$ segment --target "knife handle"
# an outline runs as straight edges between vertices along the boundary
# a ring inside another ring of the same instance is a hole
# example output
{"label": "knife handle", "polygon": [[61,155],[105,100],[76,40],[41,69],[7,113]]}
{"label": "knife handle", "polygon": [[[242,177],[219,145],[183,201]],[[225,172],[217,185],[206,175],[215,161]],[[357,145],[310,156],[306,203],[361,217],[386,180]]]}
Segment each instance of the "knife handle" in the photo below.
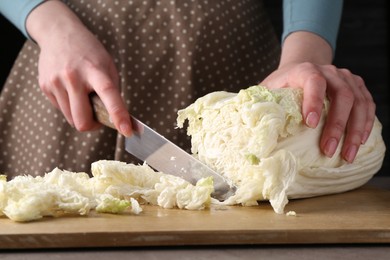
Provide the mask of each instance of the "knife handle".
{"label": "knife handle", "polygon": [[111,128],[116,129],[115,125],[113,123],[110,119],[110,118],[109,114],[104,105],[102,101],[99,96],[95,93],[91,93],[90,95],[90,99],[91,101],[94,114],[96,120],[102,124]]}

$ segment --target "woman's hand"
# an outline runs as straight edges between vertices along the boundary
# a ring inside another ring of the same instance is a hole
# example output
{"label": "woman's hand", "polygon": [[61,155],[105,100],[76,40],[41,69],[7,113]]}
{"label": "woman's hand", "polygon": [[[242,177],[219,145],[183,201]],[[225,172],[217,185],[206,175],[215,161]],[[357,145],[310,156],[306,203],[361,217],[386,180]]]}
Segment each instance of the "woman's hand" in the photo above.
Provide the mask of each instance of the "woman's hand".
{"label": "woman's hand", "polygon": [[129,114],[120,95],[118,84],[118,73],[111,57],[104,47],[97,39],[81,22],[72,11],[59,1],[47,1],[36,8],[29,16],[27,22],[27,28],[29,33],[41,48],[38,67],[39,71],[39,83],[42,90],[54,106],[61,110],[68,122],[81,132],[95,129],[100,126],[94,119],[89,94],[94,91],[99,95],[118,131],[127,136],[131,135],[131,126]]}
{"label": "woman's hand", "polygon": [[278,69],[269,75],[261,84],[269,88],[295,87],[304,89],[302,112],[306,125],[312,128],[316,127],[319,121],[325,97],[330,99],[330,107],[320,142],[320,148],[326,156],[332,157],[338,147],[341,137],[345,134],[341,155],[347,162],[353,162],[360,146],[366,142],[372,129],[375,118],[375,103],[362,78],[345,69],[338,68],[333,65],[326,65],[331,63],[331,51],[328,44],[319,37],[307,32],[297,32],[288,37],[283,46],[281,62]]}
{"label": "woman's hand", "polygon": [[307,63],[293,64],[283,67],[275,71],[264,80],[261,84],[269,88],[292,87],[299,87],[304,89],[304,95],[302,108],[302,112],[306,125],[314,129],[317,125],[323,108],[323,102],[326,96],[329,98],[330,102],[329,112],[320,142],[320,146],[325,155],[329,157],[333,156],[343,134],[345,133],[345,138],[341,154],[344,159],[349,162],[353,162],[360,145],[365,143],[369,136],[375,119],[375,104],[361,77],[353,74],[348,69],[339,69],[332,65],[318,65]]}

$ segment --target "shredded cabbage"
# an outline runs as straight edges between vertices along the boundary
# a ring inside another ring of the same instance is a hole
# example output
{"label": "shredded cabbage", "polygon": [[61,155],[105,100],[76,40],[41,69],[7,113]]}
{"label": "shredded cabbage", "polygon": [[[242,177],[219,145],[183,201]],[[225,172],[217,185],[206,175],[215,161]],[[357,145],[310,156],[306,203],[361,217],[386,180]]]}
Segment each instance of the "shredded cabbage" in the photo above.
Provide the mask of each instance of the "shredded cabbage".
{"label": "shredded cabbage", "polygon": [[86,215],[92,210],[102,213],[112,213],[117,214],[127,212],[139,214],[143,211],[138,202],[148,203],[166,208],[178,207],[192,210],[203,209],[211,204],[210,194],[214,191],[212,178],[206,178],[199,180],[197,184],[193,185],[181,178],[155,171],[147,165],[137,165],[116,161],[101,160],[93,163],[91,169],[93,177],[89,177],[88,173],[78,172],[71,172],[56,168],[43,176],[34,177],[29,175],[18,176],[7,182],[4,177],[0,177],[0,215],[4,215],[15,221],[31,221],[47,216],[61,216],[66,214],[81,215]]}

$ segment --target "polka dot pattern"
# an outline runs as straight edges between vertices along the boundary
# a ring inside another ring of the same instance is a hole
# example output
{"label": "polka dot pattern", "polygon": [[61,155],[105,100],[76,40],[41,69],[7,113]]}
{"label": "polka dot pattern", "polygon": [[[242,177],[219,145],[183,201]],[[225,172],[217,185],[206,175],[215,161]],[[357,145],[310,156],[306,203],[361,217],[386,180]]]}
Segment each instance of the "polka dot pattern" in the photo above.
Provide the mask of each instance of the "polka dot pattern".
{"label": "polka dot pattern", "polygon": [[[245,87],[258,83],[276,67],[280,51],[277,38],[268,19],[261,1],[255,0],[186,1],[148,0],[105,1],[101,0],[63,1],[76,13],[87,27],[96,35],[113,57],[119,72],[121,92],[130,112],[175,143],[188,149],[189,141],[184,130],[174,128],[178,110],[187,106],[201,96],[213,91],[223,90],[236,92]],[[37,67],[39,49],[34,43],[27,41],[18,57],[0,96],[0,172],[10,174],[24,174],[41,175],[57,167],[68,170],[89,172],[91,163],[100,159],[114,159],[130,162],[138,162],[124,151],[124,138],[111,129],[105,128],[93,132],[81,133],[69,126],[60,112],[53,108],[39,88]]]}

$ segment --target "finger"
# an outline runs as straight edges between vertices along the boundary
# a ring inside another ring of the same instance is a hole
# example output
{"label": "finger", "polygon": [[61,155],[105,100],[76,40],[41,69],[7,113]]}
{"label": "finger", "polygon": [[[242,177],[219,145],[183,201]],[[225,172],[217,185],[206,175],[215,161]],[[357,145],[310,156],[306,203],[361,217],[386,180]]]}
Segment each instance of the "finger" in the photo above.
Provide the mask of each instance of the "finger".
{"label": "finger", "polygon": [[82,77],[80,75],[77,71],[67,71],[67,73],[65,74],[63,83],[66,87],[69,99],[70,108],[75,128],[79,131],[88,131],[96,129],[100,126],[94,119],[92,109],[89,101],[88,94],[90,90],[83,81]]}
{"label": "finger", "polygon": [[351,85],[355,84],[352,89],[355,95],[355,100],[354,105],[352,109],[350,119],[347,126],[346,136],[342,153],[343,158],[348,162],[352,163],[355,158],[361,144],[364,144],[367,140],[371,132],[375,119],[375,104],[371,95],[366,87],[364,82],[361,77],[352,74],[348,78]]}
{"label": "finger", "polygon": [[52,92],[52,87],[56,85],[58,86],[58,80],[56,79],[51,82],[48,81],[48,82],[43,79],[44,78],[39,77],[39,85],[42,91],[49,100],[53,106],[59,110],[60,110],[60,107],[55,97]]}
{"label": "finger", "polygon": [[362,102],[356,100],[354,107],[351,111],[350,117],[346,128],[345,137],[343,147],[341,153],[342,156],[347,162],[352,163],[355,158],[360,146],[362,142],[363,132],[365,125],[366,118],[365,114],[359,112],[365,109],[365,105],[357,104]]}
{"label": "finger", "polygon": [[45,94],[49,100],[52,105],[57,109],[60,110],[60,107],[55,97],[55,96],[50,93],[45,93]]}
{"label": "finger", "polygon": [[342,75],[342,76],[349,86],[354,96],[354,100],[353,104],[347,124],[345,133],[345,137],[343,147],[341,153],[342,156],[347,162],[352,163],[355,158],[360,146],[362,142],[363,137],[367,120],[367,102],[366,98],[363,93],[362,88],[355,79],[355,75],[354,75],[347,70],[343,69],[339,71]]}
{"label": "finger", "polygon": [[310,75],[304,84],[304,88],[302,109],[302,113],[305,119],[306,125],[314,129],[318,125],[322,111],[325,97],[326,93],[326,81],[323,76],[317,73]]}
{"label": "finger", "polygon": [[69,96],[71,111],[75,127],[79,131],[89,131],[97,129],[102,126],[97,122],[95,121],[88,94],[86,91],[70,91]]}
{"label": "finger", "polygon": [[365,129],[362,140],[362,144],[365,144],[367,141],[370,135],[373,128],[375,121],[376,116],[375,112],[376,110],[375,102],[374,104],[373,102],[369,104],[368,109],[367,117],[367,121],[365,125]]}
{"label": "finger", "polygon": [[336,150],[340,140],[344,133],[346,128],[347,123],[351,113],[352,107],[354,103],[354,94],[351,89],[348,83],[344,79],[339,77],[337,74],[332,73],[325,76],[328,78],[328,96],[330,101],[330,105],[326,121],[320,143],[321,148],[326,156],[332,157]]}
{"label": "finger", "polygon": [[91,87],[93,87],[105,106],[109,114],[112,121],[120,133],[126,136],[130,136],[132,133],[132,129],[131,125],[130,116],[123,101],[117,88],[112,80],[108,76],[96,70],[91,73],[89,79],[89,83]]}
{"label": "finger", "polygon": [[63,86],[62,86],[62,83],[57,83],[60,84],[61,84],[60,88],[58,85],[54,88],[52,92],[56,103],[57,103],[59,108],[63,114],[67,121],[71,126],[74,126],[74,123],[70,107],[69,101],[69,97],[67,92]]}
{"label": "finger", "polygon": [[293,71],[289,76],[289,85],[294,86],[299,86],[303,88],[303,93],[302,114],[304,118],[306,125],[314,129],[318,124],[323,107],[324,100],[326,96],[326,81],[324,77],[320,71],[315,65],[311,64],[302,64]]}
{"label": "finger", "polygon": [[376,113],[376,106],[372,96],[365,84],[364,80],[359,76],[355,76],[355,80],[361,91],[360,91],[363,95],[367,103],[367,118],[362,139],[362,144],[366,143],[367,140],[372,130],[375,121]]}

